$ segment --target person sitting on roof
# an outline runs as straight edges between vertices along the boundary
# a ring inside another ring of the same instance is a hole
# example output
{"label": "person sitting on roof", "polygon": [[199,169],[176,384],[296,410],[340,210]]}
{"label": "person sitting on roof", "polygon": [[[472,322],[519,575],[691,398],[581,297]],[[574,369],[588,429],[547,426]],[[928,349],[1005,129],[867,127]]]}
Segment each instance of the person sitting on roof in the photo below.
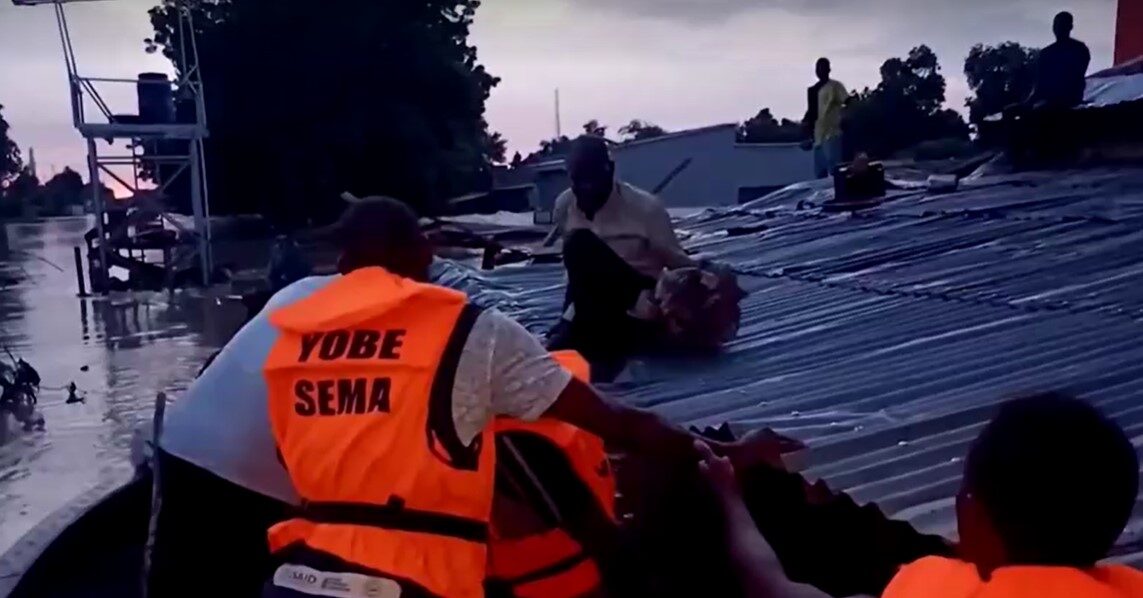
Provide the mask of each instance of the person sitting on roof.
{"label": "person sitting on roof", "polygon": [[1040,51],[1036,69],[1035,87],[1028,101],[1028,106],[1034,109],[1045,108],[1072,108],[1082,103],[1084,99],[1086,85],[1085,80],[1087,70],[1090,64],[1091,54],[1086,44],[1071,37],[1074,26],[1074,16],[1068,12],[1061,12],[1054,17],[1053,28],[1056,41]]}
{"label": "person sitting on roof", "polygon": [[654,288],[663,270],[697,265],[682,248],[665,207],[656,196],[616,178],[615,165],[606,141],[600,137],[585,135],[574,140],[567,164],[571,187],[557,198],[554,211],[555,228],[544,243],[550,245],[558,236],[563,235],[563,256],[568,283],[564,318],[551,335],[549,349],[576,349],[598,368],[605,370],[618,366],[638,345],[638,340],[649,341],[657,327],[647,324],[659,317],[653,301]]}
{"label": "person sitting on roof", "polygon": [[[1139,463],[1135,448],[1123,430],[1087,402],[1062,394],[1046,393],[1006,402],[971,445],[956,503],[960,559],[931,556],[902,567],[883,593],[883,598],[948,598],[1032,596],[1046,598],[1083,596],[1087,598],[1143,598],[1143,572],[1121,565],[1096,565],[1107,556],[1131,516],[1139,488]],[[781,595],[769,592],[775,587],[773,553],[750,519],[740,494],[732,467],[726,460],[707,454],[702,467],[722,498],[733,559],[747,595]]]}

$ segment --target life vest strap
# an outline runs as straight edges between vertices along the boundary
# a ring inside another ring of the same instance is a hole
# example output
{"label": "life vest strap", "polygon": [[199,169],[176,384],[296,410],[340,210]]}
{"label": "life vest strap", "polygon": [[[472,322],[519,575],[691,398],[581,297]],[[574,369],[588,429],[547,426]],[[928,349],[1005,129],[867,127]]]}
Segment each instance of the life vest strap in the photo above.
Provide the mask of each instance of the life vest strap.
{"label": "life vest strap", "polygon": [[537,581],[557,576],[572,570],[578,566],[590,560],[589,554],[582,550],[572,555],[564,558],[556,562],[531,572],[509,579],[501,580],[505,583],[514,587],[522,586]]}
{"label": "life vest strap", "polygon": [[429,449],[444,462],[457,469],[464,471],[478,471],[483,444],[483,435],[477,436],[470,446],[465,446],[458,436],[452,414],[452,396],[457,369],[465,346],[478,318],[483,310],[474,304],[468,302],[462,310],[442,354],[430,392],[429,415],[426,432]]}
{"label": "life vest strap", "polygon": [[489,536],[489,528],[486,522],[458,516],[405,508],[400,501],[391,501],[390,504],[382,505],[361,503],[303,502],[299,516],[303,519],[321,524],[357,525],[402,531],[440,535],[478,543],[487,543]]}

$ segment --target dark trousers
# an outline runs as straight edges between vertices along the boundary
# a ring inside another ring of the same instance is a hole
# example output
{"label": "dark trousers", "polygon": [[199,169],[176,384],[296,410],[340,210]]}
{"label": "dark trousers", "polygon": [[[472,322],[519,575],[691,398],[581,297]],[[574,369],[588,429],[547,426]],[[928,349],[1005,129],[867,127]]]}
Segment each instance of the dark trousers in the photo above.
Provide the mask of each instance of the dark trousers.
{"label": "dark trousers", "polygon": [[566,302],[575,305],[575,315],[572,322],[561,330],[554,331],[548,347],[552,350],[571,349],[579,351],[596,369],[609,370],[622,366],[626,358],[647,342],[647,338],[653,327],[628,315],[642,291],[654,288],[656,281],[632,268],[602,240],[590,230],[578,229],[569,234],[564,243],[563,257],[568,279]]}
{"label": "dark trousers", "polygon": [[161,504],[153,520],[153,543],[147,580],[149,598],[162,598],[221,595],[254,597],[259,595],[264,581],[271,576],[276,565],[269,552],[267,537],[269,527],[288,518],[290,509],[288,505],[238,486],[192,464],[159,450],[159,460]]}

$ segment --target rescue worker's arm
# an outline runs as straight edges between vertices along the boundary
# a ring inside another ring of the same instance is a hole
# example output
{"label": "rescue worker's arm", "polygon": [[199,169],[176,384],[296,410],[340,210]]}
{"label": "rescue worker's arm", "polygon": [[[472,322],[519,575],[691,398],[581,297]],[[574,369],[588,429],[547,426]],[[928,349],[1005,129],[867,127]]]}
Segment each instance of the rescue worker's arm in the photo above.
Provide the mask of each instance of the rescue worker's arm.
{"label": "rescue worker's arm", "polygon": [[[628,450],[695,457],[692,436],[683,430],[672,426],[652,413],[632,408],[601,397],[589,385],[572,378],[571,374],[554,360],[538,339],[518,323],[495,310],[488,310],[481,317],[486,323],[477,322],[479,327],[491,326],[490,341],[478,339],[480,351],[471,354],[487,361],[485,386],[492,415],[504,415],[531,422],[543,416],[561,420],[599,436],[609,445]],[[457,381],[462,390],[466,385],[463,375]]]}
{"label": "rescue worker's arm", "polygon": [[728,553],[744,596],[748,598],[824,598],[828,595],[811,586],[791,582],[786,576],[776,554],[758,529],[741,495],[733,466],[728,458],[718,457],[704,442],[697,442],[696,447],[702,456],[699,468],[717,494],[723,511]]}
{"label": "rescue worker's arm", "polygon": [[576,426],[602,438],[607,445],[630,451],[683,458],[694,454],[694,438],[690,433],[667,422],[654,413],[627,406],[601,396],[590,386],[576,379],[571,379],[552,406],[546,411],[544,415]]}
{"label": "rescue worker's arm", "polygon": [[[599,436],[608,444],[622,449],[653,454],[665,458],[697,458],[693,445],[693,436],[650,412],[630,407],[600,396],[590,385],[573,379],[570,373],[556,362],[536,338],[517,322],[495,310],[487,310],[479,319],[470,338],[461,362],[454,388],[454,396],[473,397],[458,408],[461,418],[480,422],[471,436],[465,435],[461,440],[467,443],[485,424],[486,416],[504,415],[531,422],[542,416],[561,420]],[[708,442],[718,453],[728,456],[737,466],[748,467],[761,461],[781,466],[780,454],[805,448],[799,442],[768,432],[745,437],[742,442],[723,444]],[[475,372],[476,376],[458,375],[462,372]]]}

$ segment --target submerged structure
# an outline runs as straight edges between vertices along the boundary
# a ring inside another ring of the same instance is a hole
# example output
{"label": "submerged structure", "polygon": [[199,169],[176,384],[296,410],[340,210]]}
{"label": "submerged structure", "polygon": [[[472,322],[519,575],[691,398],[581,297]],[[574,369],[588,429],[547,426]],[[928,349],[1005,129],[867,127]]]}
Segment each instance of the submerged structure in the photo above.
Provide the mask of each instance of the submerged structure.
{"label": "submerged structure", "polygon": [[[208,135],[204,91],[199,68],[195,29],[191,12],[179,6],[176,41],[177,64],[186,68],[173,79],[163,73],[144,73],[128,78],[93,77],[81,73],[67,18],[66,4],[82,0],[12,0],[16,6],[48,5],[54,10],[68,78],[73,125],[85,141],[91,193],[90,205],[97,221],[88,241],[88,264],[92,289],[100,293],[111,289],[111,267],[123,268],[129,277],[152,279],[172,276],[173,272],[193,270],[203,285],[210,283],[212,266],[209,198],[205,181],[204,140]],[[194,229],[183,227],[155,202],[175,181],[188,185]],[[98,181],[108,176],[135,198],[129,202],[105,196]],[[107,99],[133,87],[138,104],[128,107],[116,105]],[[155,188],[144,188],[141,179],[149,179]],[[158,260],[148,258],[148,253],[162,255]],[[104,144],[113,148],[118,141],[122,149],[108,149]]]}

